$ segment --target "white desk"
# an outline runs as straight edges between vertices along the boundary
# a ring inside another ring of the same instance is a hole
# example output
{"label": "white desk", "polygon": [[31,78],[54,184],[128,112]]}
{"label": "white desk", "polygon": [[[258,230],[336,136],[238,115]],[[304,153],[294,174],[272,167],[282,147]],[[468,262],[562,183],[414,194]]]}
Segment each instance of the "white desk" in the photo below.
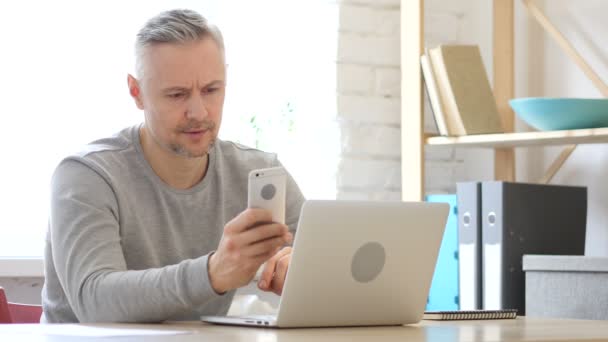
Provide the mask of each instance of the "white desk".
{"label": "white desk", "polygon": [[432,341],[451,342],[492,341],[608,341],[608,321],[565,320],[519,318],[515,320],[474,321],[446,321],[442,322],[426,321],[416,325],[395,327],[380,327],[292,329],[279,330],[271,329],[217,326],[194,322],[155,324],[109,324],[87,325],[64,325],[65,331],[83,332],[82,328],[99,327],[123,329],[143,329],[138,332],[165,330],[187,332],[186,334],[172,335],[163,335],[96,337],[45,335],[45,327],[41,325],[0,325],[0,342],[16,341],[20,342],[39,341],[51,342],[60,341],[81,341],[85,340],[98,341],[164,341],[179,342],[202,341],[257,341],[261,342],[290,341]]}

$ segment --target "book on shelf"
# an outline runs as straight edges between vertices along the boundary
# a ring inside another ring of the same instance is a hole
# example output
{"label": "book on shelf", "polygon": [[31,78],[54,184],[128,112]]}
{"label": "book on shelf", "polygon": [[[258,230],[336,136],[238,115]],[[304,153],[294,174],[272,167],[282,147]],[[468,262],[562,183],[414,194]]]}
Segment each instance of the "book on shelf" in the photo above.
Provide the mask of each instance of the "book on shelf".
{"label": "book on shelf", "polygon": [[441,135],[459,136],[475,134],[504,133],[492,90],[485,69],[478,46],[472,45],[441,45],[435,48],[429,49],[427,54],[421,58],[422,69],[435,119]]}
{"label": "book on shelf", "polygon": [[448,130],[441,102],[440,100],[437,86],[431,63],[427,54],[421,56],[421,65],[424,81],[427,96],[439,134],[445,136],[450,135],[450,131]]}

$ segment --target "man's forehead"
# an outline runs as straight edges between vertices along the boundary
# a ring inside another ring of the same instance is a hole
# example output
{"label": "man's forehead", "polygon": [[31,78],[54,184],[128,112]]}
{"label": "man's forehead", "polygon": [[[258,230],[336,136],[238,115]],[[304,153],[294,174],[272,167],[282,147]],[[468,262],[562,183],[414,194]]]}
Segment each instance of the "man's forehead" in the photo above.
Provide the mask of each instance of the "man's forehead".
{"label": "man's forehead", "polygon": [[210,37],[199,41],[184,43],[157,43],[146,47],[142,54],[143,72],[149,77],[165,79],[172,82],[181,82],[195,78],[212,78],[223,80],[225,73],[225,66],[223,53],[214,41]]}

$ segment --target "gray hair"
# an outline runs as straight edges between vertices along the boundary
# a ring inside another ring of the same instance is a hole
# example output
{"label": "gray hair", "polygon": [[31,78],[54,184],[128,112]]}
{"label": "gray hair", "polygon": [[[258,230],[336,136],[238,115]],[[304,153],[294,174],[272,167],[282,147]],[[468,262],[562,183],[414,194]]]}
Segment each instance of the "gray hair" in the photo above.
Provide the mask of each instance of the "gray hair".
{"label": "gray hair", "polygon": [[135,46],[136,62],[135,64],[137,76],[141,77],[143,73],[143,68],[142,61],[145,48],[156,44],[165,43],[173,43],[182,44],[200,40],[209,37],[213,39],[224,55],[224,44],[222,35],[220,31],[216,26],[209,23],[207,19],[195,11],[186,9],[176,9],[163,12],[148,20],[145,25],[141,28],[137,35]]}

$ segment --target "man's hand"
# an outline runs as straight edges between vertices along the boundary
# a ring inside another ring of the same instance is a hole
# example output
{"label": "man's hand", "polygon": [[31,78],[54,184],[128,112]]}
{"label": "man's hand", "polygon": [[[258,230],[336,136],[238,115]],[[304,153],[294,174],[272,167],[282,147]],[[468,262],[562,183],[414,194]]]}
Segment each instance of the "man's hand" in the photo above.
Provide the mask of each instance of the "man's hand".
{"label": "man's hand", "polygon": [[271,291],[278,295],[282,294],[284,284],[291,257],[292,247],[286,247],[282,249],[267,261],[257,286],[262,290],[267,291]]}
{"label": "man's hand", "polygon": [[210,257],[208,271],[212,287],[216,292],[221,293],[244,286],[250,282],[261,265],[276,254],[287,243],[291,243],[293,236],[286,225],[271,222],[271,213],[267,210],[250,208],[241,213],[224,227],[224,232],[216,252]]}

